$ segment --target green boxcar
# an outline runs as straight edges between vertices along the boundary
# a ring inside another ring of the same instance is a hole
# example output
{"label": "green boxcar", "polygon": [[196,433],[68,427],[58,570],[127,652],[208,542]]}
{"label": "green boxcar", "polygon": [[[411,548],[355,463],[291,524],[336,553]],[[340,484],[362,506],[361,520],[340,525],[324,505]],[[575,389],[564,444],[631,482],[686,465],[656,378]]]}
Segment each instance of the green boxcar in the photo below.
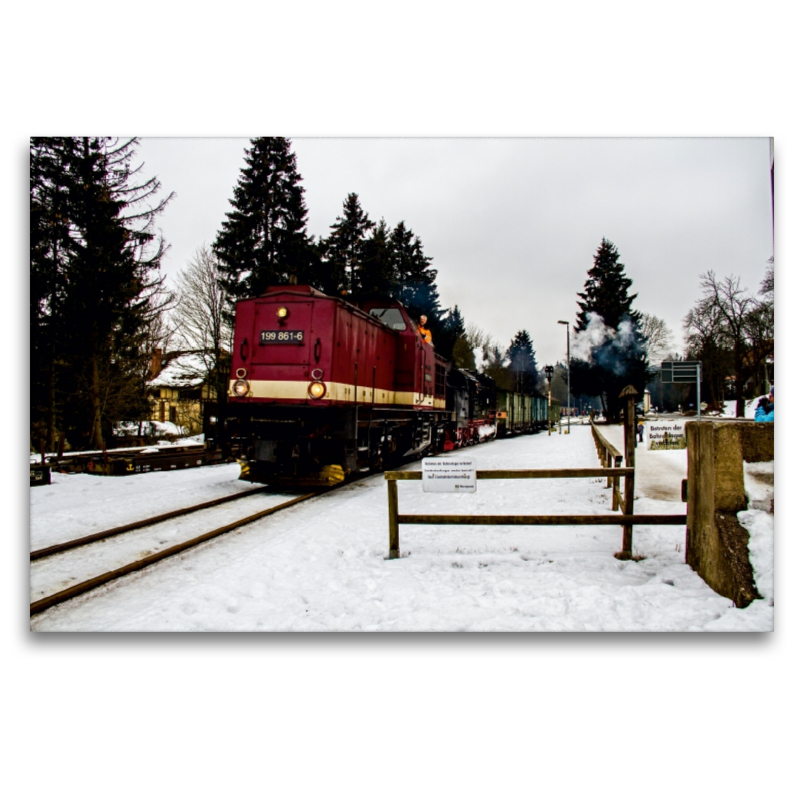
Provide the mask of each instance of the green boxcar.
{"label": "green boxcar", "polygon": [[506,390],[498,389],[496,393],[497,413],[497,436],[506,436],[521,433],[531,433],[537,430],[545,429],[547,424],[547,399],[542,397],[511,392]]}

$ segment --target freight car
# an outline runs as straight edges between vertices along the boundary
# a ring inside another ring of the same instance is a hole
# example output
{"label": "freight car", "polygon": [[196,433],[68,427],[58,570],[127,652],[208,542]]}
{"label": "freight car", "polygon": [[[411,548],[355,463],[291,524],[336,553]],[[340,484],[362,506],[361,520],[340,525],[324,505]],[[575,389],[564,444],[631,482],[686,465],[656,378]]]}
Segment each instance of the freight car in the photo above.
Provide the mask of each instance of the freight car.
{"label": "freight car", "polygon": [[497,390],[496,412],[497,430],[498,438],[520,433],[531,433],[547,428],[548,406],[547,399],[539,395],[525,394],[501,390]]}
{"label": "freight car", "polygon": [[490,378],[470,371],[454,369],[417,332],[416,326],[400,302],[377,299],[355,306],[339,298],[328,296],[309,286],[271,286],[264,295],[237,303],[228,401],[215,439],[227,452],[241,452],[242,479],[264,482],[335,484],[353,474],[383,469],[424,454],[449,451],[502,435],[533,431],[546,426],[547,404],[544,398],[498,391]]}

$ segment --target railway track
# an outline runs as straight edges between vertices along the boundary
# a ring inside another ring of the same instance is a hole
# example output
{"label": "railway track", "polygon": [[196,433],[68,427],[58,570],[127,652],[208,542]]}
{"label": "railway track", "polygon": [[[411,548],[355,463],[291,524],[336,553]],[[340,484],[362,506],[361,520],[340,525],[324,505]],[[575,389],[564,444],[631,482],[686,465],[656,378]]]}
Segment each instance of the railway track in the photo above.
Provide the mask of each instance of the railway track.
{"label": "railway track", "polygon": [[33,562],[49,556],[69,551],[79,547],[129,532],[191,514],[206,509],[229,503],[248,496],[265,492],[267,487],[262,486],[246,491],[176,510],[88,535],[87,536],[35,550],[30,552],[30,561]]}
{"label": "railway track", "polygon": [[[231,531],[332,490],[331,488],[321,488],[289,499],[198,535],[193,536],[156,552],[151,552],[122,565],[72,584],[61,590],[33,600],[30,604],[30,615],[34,616],[58,604],[82,595],[98,587],[171,557]],[[210,501],[90,535],[85,537],[31,552],[31,564],[66,554],[79,552],[80,548],[87,548],[123,534],[152,527],[164,522],[181,517],[186,517],[210,508],[264,492],[266,487],[260,487],[225,498]]]}

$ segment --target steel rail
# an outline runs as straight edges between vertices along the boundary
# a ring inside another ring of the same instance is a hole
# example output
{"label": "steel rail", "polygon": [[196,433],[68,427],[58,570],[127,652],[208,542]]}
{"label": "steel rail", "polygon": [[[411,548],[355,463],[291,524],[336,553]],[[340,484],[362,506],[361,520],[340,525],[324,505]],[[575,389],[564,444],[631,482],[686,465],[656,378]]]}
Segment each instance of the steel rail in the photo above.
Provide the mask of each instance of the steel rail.
{"label": "steel rail", "polygon": [[160,523],[169,520],[265,491],[268,487],[262,486],[232,495],[208,501],[188,507],[154,516],[146,519],[105,530],[76,539],[43,548],[30,552],[30,562],[61,553],[107,538]]}

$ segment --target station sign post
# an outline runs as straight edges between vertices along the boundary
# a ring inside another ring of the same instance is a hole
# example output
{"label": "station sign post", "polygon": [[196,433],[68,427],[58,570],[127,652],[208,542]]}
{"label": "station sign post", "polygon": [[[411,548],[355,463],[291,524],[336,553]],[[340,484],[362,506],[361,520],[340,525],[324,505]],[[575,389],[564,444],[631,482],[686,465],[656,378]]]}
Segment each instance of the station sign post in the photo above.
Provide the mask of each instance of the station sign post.
{"label": "station sign post", "polygon": [[662,361],[661,370],[661,377],[662,383],[681,383],[696,384],[697,412],[697,418],[700,419],[701,412],[700,405],[700,390],[702,378],[702,361]]}

